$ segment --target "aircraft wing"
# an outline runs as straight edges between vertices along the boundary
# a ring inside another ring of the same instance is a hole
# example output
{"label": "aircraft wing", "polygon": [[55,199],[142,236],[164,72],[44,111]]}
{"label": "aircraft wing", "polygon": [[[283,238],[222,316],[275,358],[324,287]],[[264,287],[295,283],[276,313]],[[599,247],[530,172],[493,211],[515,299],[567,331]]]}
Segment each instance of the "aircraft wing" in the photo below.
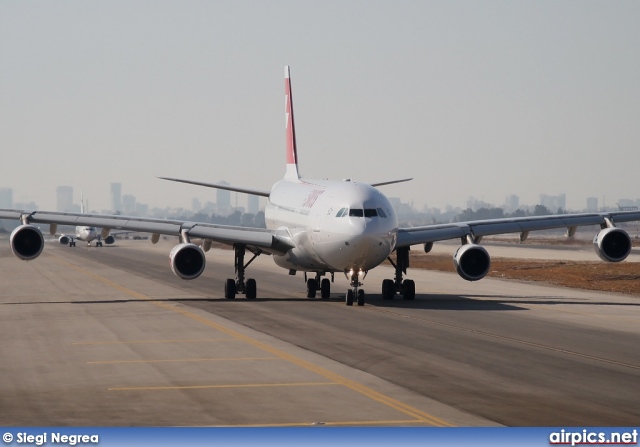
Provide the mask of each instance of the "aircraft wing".
{"label": "aircraft wing", "polygon": [[287,234],[283,232],[269,230],[261,228],[254,228],[222,225],[166,219],[160,219],[97,214],[52,212],[42,211],[0,210],[0,219],[9,219],[26,220],[32,224],[38,224],[88,226],[93,226],[105,229],[179,236],[184,232],[190,237],[197,238],[204,238],[223,243],[232,244],[240,244],[261,249],[265,252],[283,254],[294,246]]}
{"label": "aircraft wing", "polygon": [[471,237],[475,239],[483,236],[512,233],[520,233],[520,240],[524,241],[530,231],[564,228],[568,229],[568,234],[572,234],[576,227],[592,225],[611,226],[615,223],[635,221],[640,221],[640,211],[622,211],[616,212],[574,214],[495,219],[431,225],[417,227],[399,228],[396,247],[402,247],[451,239]]}

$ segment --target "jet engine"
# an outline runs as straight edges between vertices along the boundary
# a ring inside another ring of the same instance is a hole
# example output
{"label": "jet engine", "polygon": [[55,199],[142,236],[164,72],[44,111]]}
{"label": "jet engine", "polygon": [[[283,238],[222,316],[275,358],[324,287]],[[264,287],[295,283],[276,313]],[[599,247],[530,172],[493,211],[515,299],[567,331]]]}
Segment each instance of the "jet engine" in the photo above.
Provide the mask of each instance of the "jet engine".
{"label": "jet engine", "polygon": [[110,235],[103,239],[103,242],[108,245],[112,244],[116,241],[115,240],[114,236]]}
{"label": "jet engine", "polygon": [[189,280],[199,277],[204,270],[205,266],[205,255],[202,249],[197,245],[190,243],[182,243],[175,246],[170,253],[170,265],[173,272],[176,276],[182,279]]}
{"label": "jet engine", "polygon": [[594,248],[595,251],[602,260],[609,262],[619,262],[625,260],[630,253],[632,245],[632,241],[627,232],[619,228],[614,227],[610,227],[602,230],[596,234],[593,240]]}
{"label": "jet engine", "polygon": [[44,239],[40,230],[35,226],[28,224],[23,224],[14,229],[10,236],[10,244],[12,252],[20,259],[28,261],[37,258],[42,252],[44,245]]}
{"label": "jet engine", "polygon": [[489,271],[491,262],[490,257],[487,251],[484,247],[477,244],[465,244],[458,248],[453,258],[453,262],[457,272],[463,279],[470,281],[476,281],[482,279]]}
{"label": "jet engine", "polygon": [[71,239],[67,236],[63,236],[65,235],[61,236],[60,235],[59,242],[62,245],[67,245],[70,243]]}

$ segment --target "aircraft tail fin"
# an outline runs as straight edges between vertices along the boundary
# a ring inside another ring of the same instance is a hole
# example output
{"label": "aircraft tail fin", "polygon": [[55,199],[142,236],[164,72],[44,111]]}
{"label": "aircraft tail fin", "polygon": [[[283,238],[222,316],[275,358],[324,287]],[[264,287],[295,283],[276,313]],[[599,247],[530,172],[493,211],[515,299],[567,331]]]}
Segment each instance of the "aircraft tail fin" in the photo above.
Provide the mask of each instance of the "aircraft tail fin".
{"label": "aircraft tail fin", "polygon": [[297,150],[295,134],[295,129],[293,113],[293,108],[290,75],[290,67],[285,65],[285,96],[286,150],[286,169],[284,179],[300,179],[298,168]]}

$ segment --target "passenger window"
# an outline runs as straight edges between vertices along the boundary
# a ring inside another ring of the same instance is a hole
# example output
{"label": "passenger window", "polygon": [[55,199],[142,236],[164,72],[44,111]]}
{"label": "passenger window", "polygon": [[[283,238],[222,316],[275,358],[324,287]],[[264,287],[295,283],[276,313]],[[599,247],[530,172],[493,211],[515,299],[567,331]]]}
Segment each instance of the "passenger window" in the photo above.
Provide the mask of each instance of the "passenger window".
{"label": "passenger window", "polygon": [[376,209],[365,209],[364,212],[364,216],[370,218],[375,217],[378,215]]}
{"label": "passenger window", "polygon": [[350,209],[349,212],[349,216],[356,217],[363,217],[364,215],[364,210],[362,209]]}
{"label": "passenger window", "polygon": [[385,213],[382,208],[377,208],[378,215],[383,218],[386,218],[387,217]]}

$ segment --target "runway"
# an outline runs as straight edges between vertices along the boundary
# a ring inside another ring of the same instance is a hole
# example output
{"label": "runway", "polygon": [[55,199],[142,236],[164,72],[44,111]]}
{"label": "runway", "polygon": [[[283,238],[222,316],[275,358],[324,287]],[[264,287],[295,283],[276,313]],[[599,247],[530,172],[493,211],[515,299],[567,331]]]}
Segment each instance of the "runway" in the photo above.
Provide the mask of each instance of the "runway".
{"label": "runway", "polygon": [[342,302],[348,281],[337,275],[331,300],[306,300],[303,279],[277,268],[269,257],[261,256],[249,267],[248,276],[258,279],[258,300],[222,299],[223,279],[233,276],[233,256],[231,251],[211,250],[207,255],[207,267],[202,277],[189,282],[175,278],[168,267],[168,253],[174,242],[119,241],[115,247],[74,249],[49,242],[39,259],[28,263],[15,259],[5,243],[0,248],[0,331],[2,341],[1,425],[268,426],[324,425],[463,426],[502,425],[517,426],[636,425],[640,415],[639,310],[637,297],[555,288],[488,278],[471,284],[454,274],[411,270],[409,276],[416,281],[416,301],[382,301],[379,290],[382,279],[393,275],[386,266],[371,271],[365,281],[368,305],[348,307]]}

